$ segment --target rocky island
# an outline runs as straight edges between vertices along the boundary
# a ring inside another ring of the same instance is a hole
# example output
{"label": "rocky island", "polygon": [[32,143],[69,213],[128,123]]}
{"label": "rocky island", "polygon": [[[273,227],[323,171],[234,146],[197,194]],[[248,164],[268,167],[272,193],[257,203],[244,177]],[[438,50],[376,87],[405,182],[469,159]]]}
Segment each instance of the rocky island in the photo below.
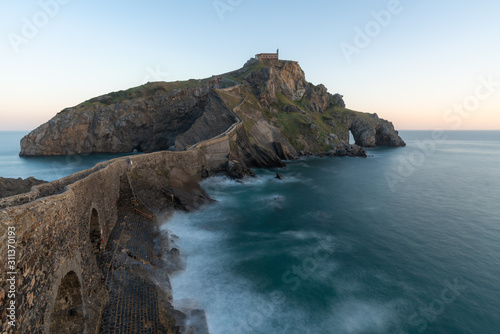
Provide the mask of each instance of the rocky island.
{"label": "rocky island", "polygon": [[[56,181],[32,186],[29,192],[0,199],[0,252],[7,255],[10,242],[17,244],[15,264],[1,261],[2,282],[0,288],[2,330],[6,333],[113,333],[123,332],[146,333],[208,333],[203,310],[174,310],[168,275],[176,270],[175,262],[180,250],[171,247],[169,236],[160,235],[157,222],[175,210],[193,210],[211,200],[198,181],[221,172],[236,178],[252,175],[252,167],[284,167],[283,161],[305,155],[333,155],[366,156],[362,147],[406,145],[391,123],[376,116],[347,109],[341,95],[328,93],[324,86],[310,84],[296,61],[251,59],[241,69],[206,79],[180,82],[155,82],[127,90],[106,94],[62,111],[22,139],[20,156],[32,156],[130,152],[137,150],[152,153],[114,159]],[[349,130],[353,135],[357,144],[349,145]],[[8,309],[13,300],[15,309]],[[12,290],[17,298],[10,298]]]}
{"label": "rocky island", "polygon": [[246,165],[264,167],[279,164],[277,160],[294,158],[301,154],[335,153],[336,148],[343,144],[348,144],[349,130],[353,134],[356,144],[361,147],[390,146],[405,146],[404,141],[399,137],[392,124],[374,114],[363,113],[347,109],[341,95],[328,93],[323,85],[316,86],[306,81],[304,72],[296,61],[268,60],[258,60],[253,58],[238,70],[206,79],[177,82],[155,82],[127,90],[111,93],[91,99],[74,107],[65,109],[23,138],[21,142],[21,156],[62,155],[99,153],[124,153],[136,150],[146,152],[165,150],[183,150],[196,143],[213,137],[223,132],[240,119],[244,125],[238,132],[238,139],[233,154],[241,158]]}

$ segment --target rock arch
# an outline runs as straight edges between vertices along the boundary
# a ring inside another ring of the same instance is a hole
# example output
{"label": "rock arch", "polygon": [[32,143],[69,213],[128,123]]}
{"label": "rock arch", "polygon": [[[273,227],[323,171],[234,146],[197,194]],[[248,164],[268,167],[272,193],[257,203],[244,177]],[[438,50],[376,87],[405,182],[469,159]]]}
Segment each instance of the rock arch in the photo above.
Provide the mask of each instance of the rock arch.
{"label": "rock arch", "polygon": [[348,129],[348,144],[356,144],[356,140],[351,129]]}
{"label": "rock arch", "polygon": [[59,333],[78,334],[85,333],[86,321],[84,313],[84,308],[82,294],[82,287],[78,276],[74,271],[70,271],[62,279],[58,289],[54,304],[53,310],[50,316],[50,329],[49,333]]}
{"label": "rock arch", "polygon": [[406,145],[399,135],[398,131],[395,130],[392,123],[378,117],[377,114],[366,114],[362,115],[350,114],[346,120],[348,129],[352,134],[356,145],[363,147],[390,146],[404,146]]}

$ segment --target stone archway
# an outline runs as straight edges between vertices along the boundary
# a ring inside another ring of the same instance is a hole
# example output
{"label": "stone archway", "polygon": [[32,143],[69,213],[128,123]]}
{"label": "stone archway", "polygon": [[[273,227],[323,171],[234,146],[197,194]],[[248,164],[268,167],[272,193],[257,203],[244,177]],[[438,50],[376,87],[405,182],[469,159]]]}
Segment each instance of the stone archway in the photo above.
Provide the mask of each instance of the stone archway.
{"label": "stone archway", "polygon": [[94,255],[95,255],[97,260],[99,255],[101,243],[101,228],[99,223],[99,219],[97,210],[93,207],[91,214],[89,230],[89,234],[90,238],[92,251]]}
{"label": "stone archway", "polygon": [[50,333],[56,333],[81,334],[85,332],[85,320],[82,295],[81,290],[81,285],[78,276],[74,271],[69,271],[61,281],[56,297],[53,310],[50,316]]}
{"label": "stone archway", "polygon": [[349,129],[348,132],[349,139],[348,140],[348,144],[356,144],[356,141],[353,134],[351,129]]}

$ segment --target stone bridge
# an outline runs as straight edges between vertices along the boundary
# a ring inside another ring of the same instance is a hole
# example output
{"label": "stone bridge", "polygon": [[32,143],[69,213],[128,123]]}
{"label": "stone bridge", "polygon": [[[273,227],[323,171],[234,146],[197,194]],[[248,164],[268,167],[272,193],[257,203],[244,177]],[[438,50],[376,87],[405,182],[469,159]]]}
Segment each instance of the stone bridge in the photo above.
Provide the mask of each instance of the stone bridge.
{"label": "stone bridge", "polygon": [[[2,333],[98,333],[101,325],[101,316],[110,294],[102,280],[106,270],[100,264],[99,255],[107,245],[119,217],[119,199],[125,193],[123,178],[128,177],[137,195],[147,207],[158,213],[185,201],[188,193],[200,194],[200,202],[203,192],[197,182],[207,176],[220,171],[226,171],[229,158],[230,142],[235,140],[237,130],[241,124],[241,120],[222,135],[205,141],[188,151],[166,151],[120,158],[100,163],[92,168],[52,182],[33,187],[31,192],[7,198],[0,199],[0,271],[2,279],[0,285],[0,317],[2,325]],[[15,264],[8,261],[9,242],[15,252]],[[8,310],[12,302],[16,310]],[[8,324],[13,318],[15,326]]]}

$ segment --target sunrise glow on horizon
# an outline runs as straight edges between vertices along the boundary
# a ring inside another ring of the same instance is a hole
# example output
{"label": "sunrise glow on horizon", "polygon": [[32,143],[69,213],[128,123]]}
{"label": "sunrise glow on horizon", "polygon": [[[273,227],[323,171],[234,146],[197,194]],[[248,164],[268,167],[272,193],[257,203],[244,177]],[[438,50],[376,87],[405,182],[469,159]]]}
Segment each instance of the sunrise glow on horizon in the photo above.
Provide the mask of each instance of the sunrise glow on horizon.
{"label": "sunrise glow on horizon", "polygon": [[118,2],[42,0],[0,3],[1,58],[0,107],[2,118],[0,130],[32,130],[50,119],[63,109],[100,95],[137,86],[149,81],[171,81],[203,78],[241,68],[245,62],[259,52],[272,52],[280,48],[280,59],[298,60],[309,82],[326,85],[329,92],[342,94],[348,108],[377,114],[393,123],[397,130],[433,129],[462,130],[500,130],[500,45],[495,42],[500,33],[497,15],[500,11],[500,3],[493,1],[446,1],[438,4],[427,0],[415,1],[405,0],[344,2],[336,1],[255,1],[233,0],[181,2],[176,1]]}

